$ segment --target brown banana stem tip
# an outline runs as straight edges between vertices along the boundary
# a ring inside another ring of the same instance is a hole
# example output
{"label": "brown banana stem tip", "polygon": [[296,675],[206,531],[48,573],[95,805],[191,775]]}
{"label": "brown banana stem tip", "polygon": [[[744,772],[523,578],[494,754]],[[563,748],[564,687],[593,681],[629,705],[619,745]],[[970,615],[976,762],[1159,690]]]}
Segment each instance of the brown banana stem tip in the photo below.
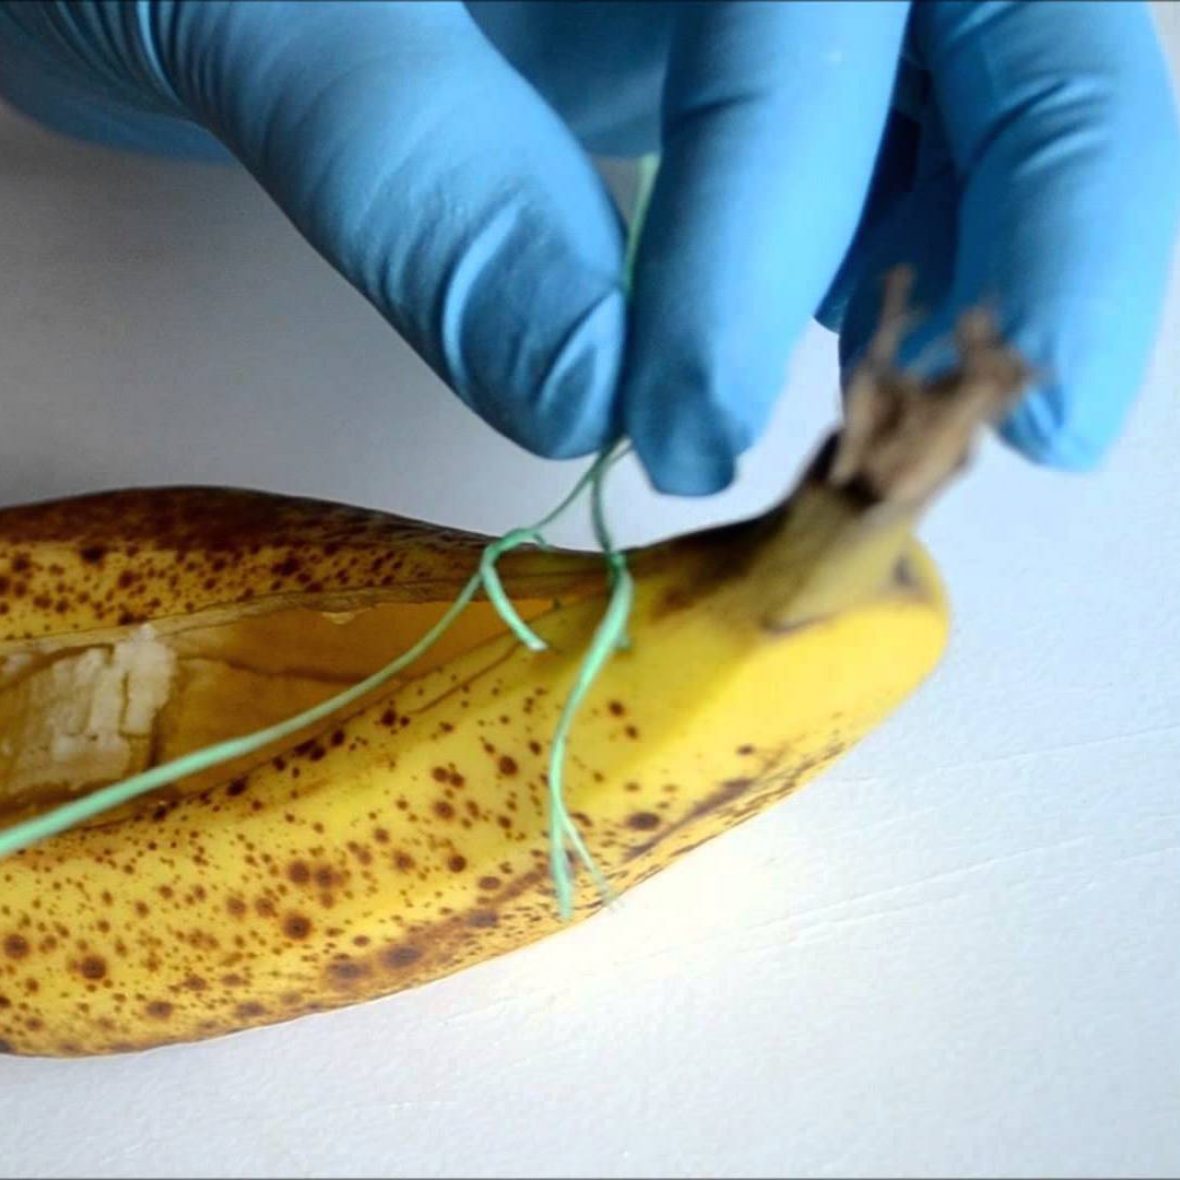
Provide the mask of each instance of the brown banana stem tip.
{"label": "brown banana stem tip", "polygon": [[895,356],[903,334],[915,317],[907,308],[914,277],[909,267],[898,267],[885,276],[881,320],[865,354],[849,381],[845,399],[845,423],[838,433],[824,479],[828,484],[873,502],[887,502],[914,508],[923,507],[967,463],[981,427],[1002,417],[1016,402],[1033,371],[1020,356],[1001,341],[992,313],[978,307],[962,314],[954,332],[960,364],[937,378],[926,379],[895,367]]}

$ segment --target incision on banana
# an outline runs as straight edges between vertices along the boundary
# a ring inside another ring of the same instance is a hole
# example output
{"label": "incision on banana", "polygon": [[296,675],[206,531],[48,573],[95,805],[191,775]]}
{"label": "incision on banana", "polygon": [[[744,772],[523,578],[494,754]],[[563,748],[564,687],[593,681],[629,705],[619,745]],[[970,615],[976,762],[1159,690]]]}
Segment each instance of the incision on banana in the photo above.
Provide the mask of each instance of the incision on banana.
{"label": "incision on banana", "polygon": [[[297,607],[252,614],[236,622],[205,622],[199,614],[159,629],[149,623],[130,627],[99,644],[56,642],[44,649],[0,650],[0,820],[8,821],[226,739],[249,733],[301,712],[366,677],[409,646],[441,615],[447,603],[378,604],[342,611]],[[474,603],[446,635],[407,672],[418,676],[505,629],[488,603]],[[176,796],[238,774],[274,753],[267,750],[190,777],[168,794]],[[526,600],[515,605],[525,620],[535,617],[552,604]]]}
{"label": "incision on banana", "polygon": [[[0,1051],[68,1056],[126,1051],[272,1023],[417,986],[560,930],[549,876],[547,749],[607,593],[597,554],[521,550],[505,556],[499,568],[505,590],[546,646],[535,652],[518,643],[486,600],[476,601],[425,658],[342,716],[237,765],[228,764],[0,860]],[[1018,394],[1026,372],[979,314],[960,324],[958,369],[931,382],[895,371],[892,358],[905,299],[904,277],[893,280],[880,333],[850,385],[846,428],[826,443],[788,499],[757,519],[677,539],[628,555],[635,586],[629,648],[611,659],[577,715],[566,771],[566,803],[613,892],[623,893],[690,850],[782,800],[888,716],[932,671],[947,641],[948,611],[934,567],[911,535],[917,515],[965,461],[981,423],[997,418]],[[0,510],[0,822],[6,823],[193,749],[284,718],[362,678],[408,648],[447,608],[477,567],[486,539],[355,508],[252,492],[176,488],[113,493]],[[603,899],[583,874],[574,903],[577,919],[597,911]]]}

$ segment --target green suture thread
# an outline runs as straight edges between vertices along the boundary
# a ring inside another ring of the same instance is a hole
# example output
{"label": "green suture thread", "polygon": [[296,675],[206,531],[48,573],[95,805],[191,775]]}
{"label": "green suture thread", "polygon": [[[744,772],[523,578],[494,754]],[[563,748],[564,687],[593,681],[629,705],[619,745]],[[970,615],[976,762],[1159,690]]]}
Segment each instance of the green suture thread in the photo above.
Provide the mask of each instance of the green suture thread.
{"label": "green suture thread", "polygon": [[[589,487],[594,531],[607,565],[610,592],[607,608],[595,632],[560,715],[551,744],[548,773],[550,802],[549,829],[551,872],[562,920],[573,915],[573,881],[566,849],[568,844],[589,872],[605,902],[614,895],[565,806],[564,783],[566,752],[574,719],[601,670],[614,652],[628,648],[627,625],[633,601],[633,582],[624,554],[615,549],[604,518],[603,489],[605,474],[630,448],[613,445],[606,447],[558,506],[532,527],[515,529],[485,546],[478,569],[440,619],[405,653],[348,689],[288,719],[246,735],[216,743],[107,786],[0,832],[0,858],[15,854],[160,787],[248,755],[326,719],[388,682],[427,652],[472,601],[482,586],[491,604],[518,639],[533,652],[545,651],[547,645],[520,617],[504,589],[495,564],[503,554],[527,544],[549,548],[541,530],[565,513]],[[626,249],[624,283],[630,292],[636,252],[658,165],[656,155],[640,160],[637,201]]]}
{"label": "green suture thread", "polygon": [[643,226],[645,222],[659,167],[660,158],[658,154],[652,153],[639,158],[637,169],[637,183],[635,204],[630,231],[627,239],[624,268],[625,280],[629,292],[632,285],[635,265]]}
{"label": "green suture thread", "polygon": [[524,645],[534,652],[546,651],[548,645],[522,620],[504,589],[495,564],[499,556],[513,547],[530,543],[542,548],[548,548],[541,534],[535,529],[517,529],[509,532],[498,541],[487,546],[483,552],[480,564],[480,576],[487,596],[504,621]]}
{"label": "green suture thread", "polygon": [[504,591],[495,568],[495,560],[506,547],[529,543],[546,546],[541,530],[567,509],[589,484],[594,531],[607,563],[610,590],[607,611],[595,632],[558,721],[550,747],[549,768],[549,824],[550,870],[562,920],[571,918],[573,906],[573,881],[566,850],[568,844],[590,873],[604,901],[609,902],[614,893],[590,853],[565,803],[564,770],[568,741],[577,711],[613,651],[629,647],[626,630],[633,599],[633,583],[624,555],[615,549],[604,518],[603,481],[609,468],[630,451],[627,447],[605,450],[558,508],[530,529],[514,530],[486,548],[481,559],[481,575],[487,596],[524,645],[535,651],[547,650],[545,642],[521,620]]}
{"label": "green suture thread", "polygon": [[[606,561],[612,590],[619,585],[620,579],[626,579],[629,585],[628,594],[634,592],[625,556],[615,549],[605,518],[603,479],[609,466],[630,452],[630,446],[617,453],[599,472],[592,472],[591,489],[591,512],[592,524],[597,541]],[[626,626],[630,613],[629,608],[615,641],[616,650],[629,650],[631,645]]]}
{"label": "green suture thread", "polygon": [[[566,853],[567,843],[591,875],[604,902],[609,903],[615,895],[587,847],[566,806],[564,784],[566,752],[575,717],[600,672],[614,652],[631,649],[628,626],[635,587],[624,555],[615,549],[605,519],[602,482],[609,467],[629,452],[630,448],[607,447],[562,504],[532,530],[517,530],[506,535],[500,545],[516,539],[545,546],[540,530],[564,510],[590,484],[593,529],[607,564],[610,589],[608,606],[586,652],[577,677],[562,710],[549,748],[549,824],[550,868],[561,918],[568,921],[573,911],[573,878]],[[638,161],[636,198],[625,250],[623,282],[626,293],[631,294],[639,245],[659,166],[659,155],[650,153]],[[480,566],[486,593],[517,637],[533,651],[544,651],[547,644],[520,619],[502,587],[495,569],[496,545],[492,545],[485,552]]]}
{"label": "green suture thread", "polygon": [[502,537],[486,546],[481,557],[480,572],[486,595],[501,617],[521,642],[531,650],[539,652],[547,649],[547,644],[522,620],[504,589],[496,567],[496,562],[503,553],[525,544],[533,544],[542,549],[548,549],[542,530],[565,513],[593,483],[599,470],[610,465],[625,452],[614,455],[607,449],[579,479],[571,490],[555,508],[531,527],[511,530]]}

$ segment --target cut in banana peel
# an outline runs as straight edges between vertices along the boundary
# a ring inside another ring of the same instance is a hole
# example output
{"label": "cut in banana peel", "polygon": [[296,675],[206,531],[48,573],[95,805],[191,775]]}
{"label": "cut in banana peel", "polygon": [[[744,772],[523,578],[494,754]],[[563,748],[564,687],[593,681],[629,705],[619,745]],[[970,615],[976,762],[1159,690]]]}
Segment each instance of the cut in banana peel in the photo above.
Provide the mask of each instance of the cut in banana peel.
{"label": "cut in banana peel", "polygon": [[[130,1051],[284,1020],[419,985],[545,936],[559,927],[548,869],[546,748],[606,597],[598,556],[519,550],[501,561],[503,585],[549,650],[522,647],[485,600],[474,603],[435,649],[366,703],[295,741],[174,786],[0,862],[0,1048],[20,1054],[77,1055]],[[946,641],[948,613],[935,570],[911,536],[915,516],[962,463],[979,424],[998,415],[1019,391],[1025,372],[979,315],[963,321],[959,370],[925,385],[891,367],[905,289],[895,281],[879,337],[850,386],[846,428],[822,450],[791,498],[762,518],[664,543],[629,555],[637,584],[629,650],[612,659],[577,720],[567,778],[567,803],[614,892],[626,891],[683,853],[781,800],[887,716],[933,669]],[[410,645],[445,610],[476,567],[485,539],[342,506],[243,491],[168,489],[109,493],[0,511],[0,815],[10,823],[190,750],[277,721],[367,675]],[[600,908],[599,892],[580,881],[575,917]]]}

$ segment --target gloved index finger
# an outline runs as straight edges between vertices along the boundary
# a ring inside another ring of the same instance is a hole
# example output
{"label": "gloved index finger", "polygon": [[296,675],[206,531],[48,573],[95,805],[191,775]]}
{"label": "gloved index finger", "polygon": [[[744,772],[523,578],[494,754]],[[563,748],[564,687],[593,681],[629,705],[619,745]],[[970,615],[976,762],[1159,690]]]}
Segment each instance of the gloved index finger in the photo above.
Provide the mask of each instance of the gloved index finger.
{"label": "gloved index finger", "polygon": [[907,15],[907,4],[731,2],[686,5],[673,41],[665,101],[661,167],[636,262],[631,328],[622,391],[625,426],[656,487],[669,493],[700,494],[717,491],[732,480],[738,455],[756,439],[783,384],[791,348],[832,281],[857,224],[887,113]]}
{"label": "gloved index finger", "polygon": [[568,128],[492,46],[460,4],[205,3],[179,12],[168,66],[186,102],[232,147],[310,243],[377,308],[469,406],[497,430],[533,452],[557,458],[594,453],[616,435],[615,401],[625,328],[621,223],[608,193]]}

